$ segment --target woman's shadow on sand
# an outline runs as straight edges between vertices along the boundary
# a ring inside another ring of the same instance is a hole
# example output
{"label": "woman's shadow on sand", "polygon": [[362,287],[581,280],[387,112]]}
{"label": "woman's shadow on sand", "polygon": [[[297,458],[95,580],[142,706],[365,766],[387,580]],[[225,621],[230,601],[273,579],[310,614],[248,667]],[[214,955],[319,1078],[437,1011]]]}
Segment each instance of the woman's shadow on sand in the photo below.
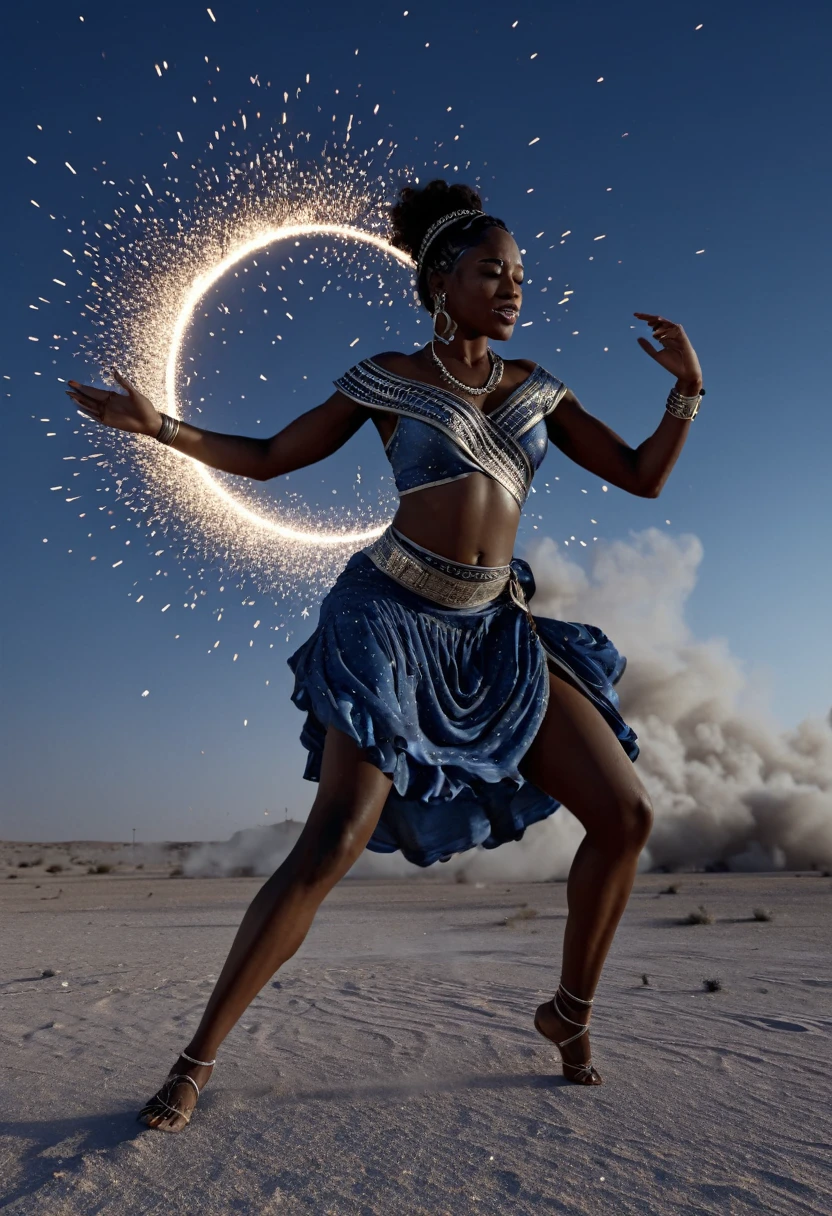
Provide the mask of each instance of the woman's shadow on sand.
{"label": "woman's shadow on sand", "polygon": [[135,1109],[88,1116],[70,1113],[63,1118],[0,1120],[0,1138],[18,1138],[25,1146],[20,1155],[21,1176],[18,1185],[0,1191],[0,1208],[37,1192],[48,1180],[68,1174],[81,1164],[84,1157],[97,1151],[113,1149],[136,1138],[142,1131]]}
{"label": "woman's shadow on sand", "polygon": [[[118,1111],[86,1116],[71,1113],[61,1118],[0,1120],[0,1137],[17,1138],[26,1145],[20,1157],[21,1179],[18,1184],[0,1193],[0,1207],[37,1193],[43,1185],[57,1176],[69,1175],[91,1153],[116,1149],[151,1131],[137,1120],[138,1100],[134,1106]],[[198,1109],[210,1127],[212,1107],[228,1130],[221,1109],[229,1099],[238,1108],[240,1100],[256,1102],[259,1109],[276,1107],[285,1113],[293,1108],[313,1104],[339,1103],[345,1100],[372,1103],[398,1100],[419,1095],[527,1089],[551,1090],[570,1084],[562,1075],[517,1073],[410,1079],[403,1077],[369,1083],[351,1083],[282,1092],[273,1084],[242,1088],[230,1087],[205,1092]],[[185,1129],[185,1136],[192,1135],[203,1120],[197,1118],[194,1129]],[[170,1141],[167,1135],[157,1133],[161,1140]]]}

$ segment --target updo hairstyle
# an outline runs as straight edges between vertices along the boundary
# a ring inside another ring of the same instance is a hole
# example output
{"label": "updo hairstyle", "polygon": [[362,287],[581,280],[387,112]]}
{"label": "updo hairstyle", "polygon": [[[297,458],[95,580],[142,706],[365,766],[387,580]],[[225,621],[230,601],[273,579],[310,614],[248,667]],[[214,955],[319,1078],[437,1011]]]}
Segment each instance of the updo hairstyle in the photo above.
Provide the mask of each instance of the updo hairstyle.
{"label": "updo hairstyle", "polygon": [[409,254],[416,261],[425,235],[430,227],[445,216],[457,210],[477,210],[481,216],[463,216],[438,233],[428,248],[424,265],[417,281],[417,289],[421,302],[428,311],[433,311],[428,282],[430,274],[435,270],[449,272],[461,254],[479,244],[488,228],[496,226],[509,231],[501,219],[483,213],[481,196],[473,188],[462,183],[448,184],[444,179],[434,179],[421,188],[405,186],[399,192],[398,200],[391,208],[390,215],[392,228],[391,243]]}

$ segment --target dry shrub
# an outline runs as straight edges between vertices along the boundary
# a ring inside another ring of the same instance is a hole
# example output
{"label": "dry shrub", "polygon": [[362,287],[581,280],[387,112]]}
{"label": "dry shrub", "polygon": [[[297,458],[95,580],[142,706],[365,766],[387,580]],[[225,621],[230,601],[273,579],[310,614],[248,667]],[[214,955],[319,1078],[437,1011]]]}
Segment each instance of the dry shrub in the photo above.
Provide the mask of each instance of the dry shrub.
{"label": "dry shrub", "polygon": [[753,916],[754,920],[764,922],[773,920],[773,914],[770,910],[760,907],[753,909]]}
{"label": "dry shrub", "polygon": [[113,868],[112,864],[104,863],[100,863],[91,867],[87,870],[89,874],[106,874],[111,872]]}
{"label": "dry shrub", "polygon": [[703,979],[703,987],[708,992],[719,992],[722,988],[722,981],[718,978]]}
{"label": "dry shrub", "polygon": [[520,922],[536,918],[538,914],[537,910],[528,907],[524,905],[514,914],[506,918],[503,924],[510,927]]}
{"label": "dry shrub", "polygon": [[703,905],[699,905],[698,910],[690,912],[687,917],[679,923],[689,925],[710,924],[714,923],[714,917],[711,913],[707,911]]}
{"label": "dry shrub", "polygon": [[680,888],[678,884],[672,884],[662,890],[659,894],[672,895],[678,894]]}
{"label": "dry shrub", "polygon": [[46,873],[58,873],[63,872],[64,867],[61,864],[55,863],[46,867]]}

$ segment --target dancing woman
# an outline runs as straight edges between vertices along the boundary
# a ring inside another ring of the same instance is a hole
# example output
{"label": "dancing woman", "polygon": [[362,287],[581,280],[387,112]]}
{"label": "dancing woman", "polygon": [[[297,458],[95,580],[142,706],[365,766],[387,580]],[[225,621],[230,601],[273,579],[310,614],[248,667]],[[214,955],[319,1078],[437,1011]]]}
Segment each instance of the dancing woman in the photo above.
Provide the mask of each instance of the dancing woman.
{"label": "dancing woman", "polygon": [[527,603],[536,589],[529,564],[512,556],[522,506],[551,440],[566,456],[609,483],[640,497],[657,497],[680,454],[703,393],[700,365],[682,327],[658,315],[639,313],[663,349],[638,341],[676,380],[657,430],[635,450],[585,410],[567,387],[541,366],[523,359],[504,361],[490,349],[489,340],[509,340],[520,313],[524,272],[519,248],[503,221],[485,213],[474,189],[436,179],[422,189],[404,188],[391,211],[393,242],[416,259],[420,300],[434,317],[434,340],[412,355],[386,352],[361,362],[341,376],[331,397],[267,440],[212,433],[165,416],[119,375],[124,394],[70,383],[70,395],[87,415],[108,426],[151,436],[216,469],[265,482],[337,452],[368,418],[375,424],[393,469],[401,500],[392,523],[376,541],[351,557],[321,605],[317,630],[288,660],[295,679],[292,701],[306,714],[301,740],[309,752],[304,776],[319,785],[308,819],[293,851],[255,897],[244,917],[195,1035],[139,1118],[166,1132],[184,1128],[213,1067],[215,1052],[258,992],[301,944],[323,899],[366,849],[395,851],[423,867],[480,844],[496,848],[565,804],[586,830],[569,872],[561,980],[554,997],[537,1008],[533,1024],[559,1048],[566,1078],[581,1085],[602,1083],[590,1057],[587,1026],[600,973],[628,898],[653,818],[649,798],[632,765],[639,753],[635,732],[620,718],[615,688],[627,661],[597,626],[531,616]]}

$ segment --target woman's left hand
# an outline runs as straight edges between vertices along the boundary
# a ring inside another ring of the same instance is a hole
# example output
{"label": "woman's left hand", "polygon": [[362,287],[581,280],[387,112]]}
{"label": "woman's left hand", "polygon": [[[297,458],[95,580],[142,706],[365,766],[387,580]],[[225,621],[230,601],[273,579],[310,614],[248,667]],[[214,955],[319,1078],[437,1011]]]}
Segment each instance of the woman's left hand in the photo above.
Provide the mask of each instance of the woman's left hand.
{"label": "woman's left hand", "polygon": [[702,379],[701,368],[696,354],[681,325],[676,324],[661,316],[635,312],[635,316],[646,321],[653,329],[653,338],[662,344],[663,349],[657,351],[645,337],[638,337],[638,342],[642,349],[671,374],[687,385],[701,385]]}

